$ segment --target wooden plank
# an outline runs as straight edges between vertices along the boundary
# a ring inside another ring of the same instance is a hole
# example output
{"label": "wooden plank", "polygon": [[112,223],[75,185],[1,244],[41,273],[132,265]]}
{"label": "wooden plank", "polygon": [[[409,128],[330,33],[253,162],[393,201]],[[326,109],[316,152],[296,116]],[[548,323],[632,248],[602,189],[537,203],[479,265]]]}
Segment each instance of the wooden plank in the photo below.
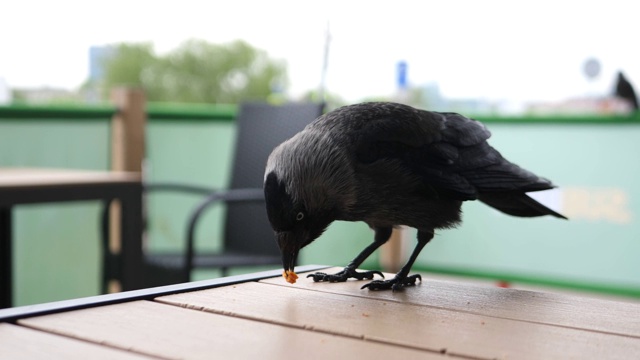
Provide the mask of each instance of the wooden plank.
{"label": "wooden plank", "polygon": [[146,101],[144,92],[140,89],[126,88],[114,88],[111,93],[111,100],[118,109],[118,112],[113,116],[111,124],[111,169],[117,171],[123,171],[142,172],[142,164],[145,157],[145,149]]}
{"label": "wooden plank", "polygon": [[80,341],[61,336],[48,333],[6,323],[0,323],[0,359],[76,359],[80,360],[89,359],[102,359],[107,360],[116,359],[120,359],[124,360],[129,359],[150,359],[148,357],[121,350]]}
{"label": "wooden plank", "polygon": [[[561,294],[481,286],[423,278],[424,282],[400,292],[363,290],[359,288],[368,281],[350,281],[342,283],[315,283],[304,274],[300,274],[300,278],[294,286],[305,289],[374,299],[441,308],[488,316],[577,328],[636,337],[640,337],[640,304],[599,299]],[[281,278],[272,278],[261,281],[274,285],[291,286]],[[334,273],[343,268],[332,268],[323,272]],[[394,274],[385,274],[385,278],[392,278]]]}
{"label": "wooden plank", "polygon": [[394,228],[390,238],[379,250],[380,257],[379,260],[381,268],[389,272],[398,272],[406,261],[405,254],[406,253],[403,245],[403,239],[406,234],[406,228],[403,227],[399,228]]}
{"label": "wooden plank", "polygon": [[66,185],[89,184],[120,183],[127,183],[140,181],[140,174],[136,173],[126,172],[85,171],[81,170],[54,169],[34,168],[0,168],[0,187],[20,188],[43,187]]}
{"label": "wooden plank", "polygon": [[19,324],[97,343],[105,343],[111,346],[165,358],[216,359],[324,359],[339,357],[341,353],[349,355],[344,357],[387,360],[391,358],[444,360],[444,355],[336,336],[267,323],[191,310],[148,301],[138,301],[20,320]]}
{"label": "wooden plank", "polygon": [[449,355],[476,358],[556,359],[577,358],[629,358],[629,354],[640,354],[640,339],[556,326],[479,315],[470,313],[395,301],[382,301],[359,296],[348,296],[304,289],[296,286],[278,286],[262,283],[245,283],[239,285],[156,298],[159,301],[185,307],[319,331],[403,346],[411,346],[434,352],[442,352]]}

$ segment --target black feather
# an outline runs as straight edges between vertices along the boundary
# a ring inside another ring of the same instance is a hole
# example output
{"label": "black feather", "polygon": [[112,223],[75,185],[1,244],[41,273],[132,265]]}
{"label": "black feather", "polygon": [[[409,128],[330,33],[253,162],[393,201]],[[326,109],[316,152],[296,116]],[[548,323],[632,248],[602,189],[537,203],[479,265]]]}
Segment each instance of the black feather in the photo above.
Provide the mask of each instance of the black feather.
{"label": "black feather", "polygon": [[[367,112],[366,119],[359,118],[355,114],[352,121],[360,123],[356,129],[356,159],[364,165],[376,168],[376,163],[384,163],[390,160],[398,160],[404,169],[421,178],[427,188],[432,189],[442,198],[449,198],[453,200],[475,200],[481,198],[489,198],[485,203],[509,214],[519,216],[537,216],[547,214],[539,211],[528,212],[531,207],[544,206],[536,202],[522,200],[522,195],[527,192],[551,189],[555,186],[548,180],[540,177],[504,159],[500,153],[488,144],[487,140],[491,135],[483,124],[455,113],[441,113],[418,110],[397,104],[391,105],[369,104],[378,110]],[[493,206],[505,203],[510,196],[515,198],[508,206]],[[498,196],[501,202],[491,201]],[[384,112],[385,106],[389,106],[388,112]],[[522,211],[515,211],[518,206]]]}
{"label": "black feather", "polygon": [[285,184],[278,179],[275,173],[271,172],[265,177],[264,188],[265,197],[267,209],[267,214],[273,228],[278,231],[289,230],[294,227],[294,215],[295,211],[293,201],[290,195],[286,192]]}

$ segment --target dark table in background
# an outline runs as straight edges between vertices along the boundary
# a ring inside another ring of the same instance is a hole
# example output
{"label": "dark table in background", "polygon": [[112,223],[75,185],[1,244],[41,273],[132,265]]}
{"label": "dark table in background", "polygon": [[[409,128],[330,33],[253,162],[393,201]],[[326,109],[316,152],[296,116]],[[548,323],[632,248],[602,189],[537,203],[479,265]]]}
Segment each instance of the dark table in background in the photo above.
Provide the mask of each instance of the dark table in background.
{"label": "dark table in background", "polygon": [[142,188],[140,175],[135,173],[26,168],[0,168],[0,308],[12,307],[13,288],[12,229],[12,209],[15,205],[60,202],[85,201],[95,200],[106,201],[116,199],[121,202],[122,275],[124,274],[121,286],[125,290],[133,290],[142,287]]}

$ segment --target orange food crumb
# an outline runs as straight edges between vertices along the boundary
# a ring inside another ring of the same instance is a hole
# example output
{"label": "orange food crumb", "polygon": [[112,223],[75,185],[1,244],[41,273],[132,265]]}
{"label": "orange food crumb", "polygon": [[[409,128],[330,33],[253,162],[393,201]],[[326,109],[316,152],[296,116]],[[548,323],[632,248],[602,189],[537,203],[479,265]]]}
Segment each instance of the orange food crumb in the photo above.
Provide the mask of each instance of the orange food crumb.
{"label": "orange food crumb", "polygon": [[288,283],[294,284],[296,281],[298,277],[298,275],[293,271],[285,270],[282,275]]}

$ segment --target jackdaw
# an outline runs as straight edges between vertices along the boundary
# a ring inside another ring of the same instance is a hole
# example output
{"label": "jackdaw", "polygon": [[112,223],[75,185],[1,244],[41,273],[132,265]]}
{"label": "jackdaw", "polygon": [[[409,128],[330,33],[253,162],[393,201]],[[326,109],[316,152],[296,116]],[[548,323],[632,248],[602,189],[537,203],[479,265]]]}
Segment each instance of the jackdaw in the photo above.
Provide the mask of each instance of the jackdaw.
{"label": "jackdaw", "polygon": [[478,200],[507,214],[522,217],[549,215],[566,218],[529,197],[526,193],[554,188],[552,183],[504,159],[501,154],[487,143],[490,133],[483,124],[458,114],[424,111],[402,104],[386,102],[372,102],[345,106],[320,116],[300,132],[274,149],[267,161],[264,179],[264,188],[268,218],[275,232],[276,240],[281,252],[286,279],[292,275],[299,251],[320,236],[334,220],[363,221],[374,230],[374,241],[337,274],[316,273],[309,275],[315,281],[343,282],[349,278],[372,279],[379,271],[355,271],[363,261],[389,239],[394,226],[405,225],[417,229],[417,244],[408,261],[393,279],[373,281],[361,287],[373,290],[389,289],[398,290],[415,284],[420,275],[409,275],[411,267],[424,246],[433,238],[435,229],[452,228],[461,222],[461,202],[469,200]]}

